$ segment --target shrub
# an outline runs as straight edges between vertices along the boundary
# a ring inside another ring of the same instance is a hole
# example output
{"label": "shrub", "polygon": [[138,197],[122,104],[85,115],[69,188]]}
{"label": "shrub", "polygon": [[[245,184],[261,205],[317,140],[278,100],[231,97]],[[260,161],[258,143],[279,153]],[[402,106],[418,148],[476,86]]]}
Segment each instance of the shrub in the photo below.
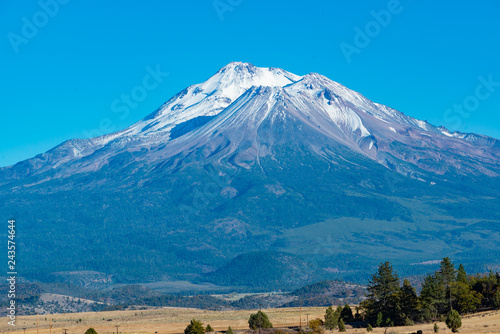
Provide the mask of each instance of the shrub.
{"label": "shrub", "polygon": [[90,328],[84,333],[87,334],[97,334],[96,330],[94,328]]}
{"label": "shrub", "polygon": [[434,324],[434,333],[438,333],[439,332],[439,328],[437,324]]}
{"label": "shrub", "polygon": [[212,332],[215,330],[209,325],[211,324],[208,324],[205,330],[205,332]]}
{"label": "shrub", "polygon": [[376,327],[381,327],[383,323],[383,316],[381,312],[378,312],[375,324]]}
{"label": "shrub", "polygon": [[226,334],[234,334],[233,331],[229,325],[227,332],[226,330]]}
{"label": "shrub", "polygon": [[343,319],[340,319],[339,324],[339,332],[346,332],[346,327],[344,322]]}
{"label": "shrub", "polygon": [[317,318],[318,319],[310,320],[309,323],[309,327],[312,329],[313,333],[321,334],[324,330],[323,329],[323,322],[321,319]]}
{"label": "shrub", "polygon": [[185,334],[204,334],[205,332],[202,322],[194,319],[192,319],[190,323],[186,328],[184,331]]}
{"label": "shrub", "polygon": [[259,310],[256,314],[251,314],[249,319],[248,321],[250,329],[256,330],[259,328],[274,328],[269,320],[267,315],[263,312]]}
{"label": "shrub", "polygon": [[403,320],[403,325],[406,326],[412,326],[414,325],[414,321],[413,321],[407,317]]}
{"label": "shrub", "polygon": [[372,332],[373,330],[372,326],[369,324],[368,325],[366,328],[367,333],[368,332]]}
{"label": "shrub", "polygon": [[461,317],[459,313],[455,310],[451,310],[448,314],[446,320],[446,324],[454,333],[458,332],[458,328],[460,328],[462,324]]}

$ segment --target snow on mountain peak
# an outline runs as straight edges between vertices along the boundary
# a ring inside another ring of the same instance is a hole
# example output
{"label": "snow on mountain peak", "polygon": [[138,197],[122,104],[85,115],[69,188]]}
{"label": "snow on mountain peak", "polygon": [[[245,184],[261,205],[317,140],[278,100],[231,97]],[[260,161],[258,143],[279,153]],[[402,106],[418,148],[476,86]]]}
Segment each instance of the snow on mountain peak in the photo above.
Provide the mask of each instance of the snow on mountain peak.
{"label": "snow on mountain peak", "polygon": [[282,87],[298,81],[301,77],[278,68],[260,68],[249,63],[233,62],[222,68],[206,81],[189,87],[169,100],[153,114],[123,131],[122,135],[156,136],[163,140],[168,140],[168,132],[178,124],[197,117],[208,116],[215,116],[225,109],[246,91],[254,86]]}

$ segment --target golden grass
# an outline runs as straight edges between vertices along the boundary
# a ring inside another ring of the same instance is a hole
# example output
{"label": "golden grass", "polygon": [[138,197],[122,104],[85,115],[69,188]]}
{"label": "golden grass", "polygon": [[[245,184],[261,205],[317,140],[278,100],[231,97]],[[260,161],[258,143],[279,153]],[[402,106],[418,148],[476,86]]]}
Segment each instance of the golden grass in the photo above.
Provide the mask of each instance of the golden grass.
{"label": "golden grass", "polygon": [[[120,334],[147,333],[156,333],[160,334],[181,333],[192,318],[200,319],[205,325],[209,323],[215,330],[226,330],[229,325],[234,329],[248,329],[247,321],[250,314],[256,311],[211,311],[181,308],[162,308],[162,309],[130,311],[119,311],[44,315],[38,317],[39,327],[37,332],[37,316],[22,316],[17,318],[16,327],[8,326],[6,317],[0,324],[0,331],[19,334],[24,333],[23,328],[26,328],[26,334],[59,334],[64,333],[63,329],[67,329],[67,334],[82,334],[90,327],[94,327],[99,334],[117,333],[115,325],[120,325],[119,330]],[[500,333],[500,311],[491,311],[463,317],[463,323],[460,333],[476,334],[487,333]],[[266,313],[275,327],[299,326],[299,308],[283,308],[281,309],[265,309]],[[420,329],[425,333],[433,333],[433,323],[408,327],[399,327],[391,328],[386,332],[411,333]],[[302,309],[302,322],[305,326],[307,314],[309,319],[323,318],[326,307],[310,307]],[[438,323],[441,333],[451,333],[444,323]],[[347,333],[368,333],[363,329],[358,329],[348,328]],[[381,328],[376,328],[373,333],[384,333],[385,329]],[[52,329],[48,328],[52,318]]]}

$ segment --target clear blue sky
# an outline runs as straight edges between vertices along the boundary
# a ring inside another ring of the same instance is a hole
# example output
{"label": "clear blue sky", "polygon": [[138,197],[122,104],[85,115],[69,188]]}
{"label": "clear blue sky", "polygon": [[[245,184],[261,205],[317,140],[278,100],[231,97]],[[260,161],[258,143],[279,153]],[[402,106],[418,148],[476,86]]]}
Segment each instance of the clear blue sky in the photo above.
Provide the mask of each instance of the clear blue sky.
{"label": "clear blue sky", "polygon": [[[500,83],[500,2],[495,0],[473,1],[451,1],[401,0],[398,6],[392,1],[268,1],[260,0],[128,1],[64,0],[58,9],[51,5],[43,9],[38,1],[2,0],[0,6],[0,166],[10,165],[45,151],[67,139],[84,137],[92,133],[121,129],[148,115],[169,98],[187,86],[204,81],[224,65],[232,61],[246,61],[262,67],[281,67],[297,74],[318,72],[355,90],[375,101],[398,109],[409,115],[457,130],[485,134],[500,138],[500,85],[485,87],[479,77]],[[130,114],[117,113],[111,104],[138,86],[137,94],[148,71],[148,67],[170,73],[161,82],[141,97],[141,101],[129,108]],[[372,13],[389,9],[393,12],[381,23],[377,23]],[[357,26],[362,32],[368,28],[369,40],[355,40]],[[339,45],[358,48],[347,60]],[[465,101],[469,108],[460,113],[449,109]]]}

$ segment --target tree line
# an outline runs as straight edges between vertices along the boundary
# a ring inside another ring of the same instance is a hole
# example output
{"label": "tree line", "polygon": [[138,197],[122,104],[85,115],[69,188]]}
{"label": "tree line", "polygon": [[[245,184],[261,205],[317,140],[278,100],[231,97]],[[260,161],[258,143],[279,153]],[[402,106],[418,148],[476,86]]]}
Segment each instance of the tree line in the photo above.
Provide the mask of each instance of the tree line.
{"label": "tree line", "polygon": [[393,269],[391,264],[387,262],[380,264],[377,271],[369,281],[367,299],[360,304],[365,318],[372,324],[378,326],[410,325],[414,322],[427,322],[435,320],[442,320],[443,316],[456,309],[460,314],[475,312],[482,309],[500,308],[500,274],[496,274],[468,276],[462,264],[456,270],[450,258],[446,257],[440,262],[440,267],[436,272],[426,275],[419,296],[415,289],[406,278],[401,286],[397,273]]}

